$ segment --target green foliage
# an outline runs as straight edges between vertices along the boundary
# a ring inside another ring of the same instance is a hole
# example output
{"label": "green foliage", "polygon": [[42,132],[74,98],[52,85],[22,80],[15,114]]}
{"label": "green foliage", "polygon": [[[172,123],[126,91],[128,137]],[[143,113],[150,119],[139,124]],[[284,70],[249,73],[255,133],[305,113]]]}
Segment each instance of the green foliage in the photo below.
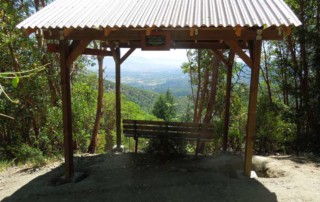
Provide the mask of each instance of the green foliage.
{"label": "green foliage", "polygon": [[21,144],[21,145],[9,147],[11,148],[9,149],[15,157],[15,161],[20,164],[20,163],[24,164],[26,163],[30,163],[34,166],[37,167],[42,166],[46,163],[45,158],[42,151],[41,151],[37,148],[32,147],[26,144]]}
{"label": "green foliage", "polygon": [[[126,85],[127,84],[122,84],[121,87],[121,94],[125,96],[127,100],[135,103],[141,107],[141,109],[147,112],[149,112],[152,107],[153,104],[155,99],[158,95],[158,93],[152,91],[144,90]],[[114,92],[115,90],[115,83],[111,82],[112,81],[105,80],[104,83],[104,89],[108,92]]]}
{"label": "green foliage", "polygon": [[173,96],[169,90],[168,90],[165,95],[161,94],[155,102],[152,109],[152,114],[156,116],[158,118],[167,121],[172,121],[175,119],[176,115],[176,105],[175,100]]}
{"label": "green foliage", "polygon": [[293,124],[285,120],[284,116],[287,112],[288,108],[284,105],[280,103],[270,103],[266,98],[261,96],[259,102],[257,114],[257,131],[255,141],[255,148],[258,152],[263,153],[268,153],[276,151],[281,152],[285,152],[288,150],[290,151],[294,142],[295,129]]}
{"label": "green foliage", "polygon": [[164,134],[155,139],[150,139],[150,140],[145,150],[146,153],[155,155],[161,157],[159,158],[168,159],[172,159],[181,157],[185,155],[187,151],[187,142],[184,140],[180,138],[171,138],[167,135]]}

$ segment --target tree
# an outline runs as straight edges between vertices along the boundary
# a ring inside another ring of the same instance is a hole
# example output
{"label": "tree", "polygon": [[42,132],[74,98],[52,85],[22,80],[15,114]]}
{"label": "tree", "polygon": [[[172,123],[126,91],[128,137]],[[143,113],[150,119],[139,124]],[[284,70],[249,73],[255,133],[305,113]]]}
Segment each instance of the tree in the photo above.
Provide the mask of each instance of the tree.
{"label": "tree", "polygon": [[[104,84],[103,71],[104,73],[103,66],[103,61],[104,57],[102,56],[97,56],[99,72],[98,75],[99,75],[98,80],[98,92],[97,103],[96,116],[94,125],[91,138],[90,144],[88,148],[88,153],[92,153],[92,154],[96,152],[96,148],[98,143],[98,134],[100,125],[100,121],[102,116],[103,98],[104,88]],[[96,42],[94,42],[94,45],[97,50],[98,46]]]}
{"label": "tree", "polygon": [[166,121],[171,121],[175,118],[176,114],[176,107],[175,103],[174,98],[170,91],[168,90],[165,95],[161,94],[155,102],[152,109],[152,114],[156,116],[158,118],[162,119]]}

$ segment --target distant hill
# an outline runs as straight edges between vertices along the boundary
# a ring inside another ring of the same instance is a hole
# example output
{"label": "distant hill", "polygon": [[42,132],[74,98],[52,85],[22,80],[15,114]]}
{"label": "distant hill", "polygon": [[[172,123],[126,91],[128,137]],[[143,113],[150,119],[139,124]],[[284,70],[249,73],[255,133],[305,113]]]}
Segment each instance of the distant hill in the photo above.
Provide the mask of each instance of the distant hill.
{"label": "distant hill", "polygon": [[[155,92],[144,90],[126,85],[127,84],[122,84],[121,87],[121,93],[126,96],[127,99],[139,105],[144,111],[149,112],[150,112],[153,105],[153,103],[155,99],[159,94]],[[104,85],[105,91],[114,91],[115,87],[115,83],[111,81],[107,80],[105,80]]]}
{"label": "distant hill", "polygon": [[[154,72],[132,71],[123,71],[121,77],[121,82],[128,85],[141,89],[152,91],[159,93],[165,93],[169,88],[173,95],[177,97],[190,95],[191,93],[188,75],[184,74],[179,69],[174,71],[173,70],[169,71]],[[112,81],[114,81],[115,76],[113,72],[109,72],[108,77]]]}

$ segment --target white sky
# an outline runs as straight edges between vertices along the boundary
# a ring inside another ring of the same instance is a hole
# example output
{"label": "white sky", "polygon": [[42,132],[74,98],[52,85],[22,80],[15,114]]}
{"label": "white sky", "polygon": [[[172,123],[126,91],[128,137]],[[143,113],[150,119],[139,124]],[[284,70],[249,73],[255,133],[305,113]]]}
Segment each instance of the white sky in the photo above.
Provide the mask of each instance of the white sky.
{"label": "white sky", "polygon": [[[166,51],[141,51],[140,49],[136,49],[127,59],[121,66],[122,70],[131,71],[141,71],[150,72],[165,71],[169,71],[180,70],[183,62],[187,62],[186,50],[183,49]],[[104,65],[107,66],[108,72],[114,69],[114,62],[112,57],[106,57],[104,61],[105,61]],[[128,49],[121,49],[121,55],[124,55]]]}

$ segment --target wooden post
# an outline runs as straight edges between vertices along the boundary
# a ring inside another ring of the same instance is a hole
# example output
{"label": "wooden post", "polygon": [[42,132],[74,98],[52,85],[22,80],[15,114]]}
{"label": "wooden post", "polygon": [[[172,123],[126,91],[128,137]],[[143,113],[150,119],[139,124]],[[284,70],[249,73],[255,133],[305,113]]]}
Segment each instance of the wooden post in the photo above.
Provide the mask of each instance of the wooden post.
{"label": "wooden post", "polygon": [[62,98],[63,118],[63,124],[64,142],[64,146],[65,168],[65,177],[67,180],[74,176],[73,154],[73,150],[72,129],[72,117],[71,94],[71,83],[70,70],[70,66],[67,61],[69,53],[69,48],[67,40],[60,40],[60,63],[61,71],[60,69],[61,83]]}
{"label": "wooden post", "polygon": [[120,54],[120,50],[119,48],[115,48],[115,55],[116,71],[115,69],[116,75],[116,141],[117,149],[120,149],[121,147],[121,69]]}
{"label": "wooden post", "polygon": [[249,100],[248,114],[247,131],[246,142],[245,153],[245,157],[244,172],[245,176],[246,176],[250,177],[252,164],[254,134],[256,130],[256,121],[257,101],[258,89],[259,77],[261,50],[261,46],[262,42],[260,41],[254,40],[256,41],[250,42],[250,53],[253,64],[251,71],[250,91]]}
{"label": "wooden post", "polygon": [[223,151],[227,151],[228,136],[230,117],[230,105],[231,93],[232,75],[232,68],[235,54],[234,51],[230,50],[229,61],[228,60],[227,71],[227,85],[226,90],[225,105],[224,124],[224,128],[223,147]]}

